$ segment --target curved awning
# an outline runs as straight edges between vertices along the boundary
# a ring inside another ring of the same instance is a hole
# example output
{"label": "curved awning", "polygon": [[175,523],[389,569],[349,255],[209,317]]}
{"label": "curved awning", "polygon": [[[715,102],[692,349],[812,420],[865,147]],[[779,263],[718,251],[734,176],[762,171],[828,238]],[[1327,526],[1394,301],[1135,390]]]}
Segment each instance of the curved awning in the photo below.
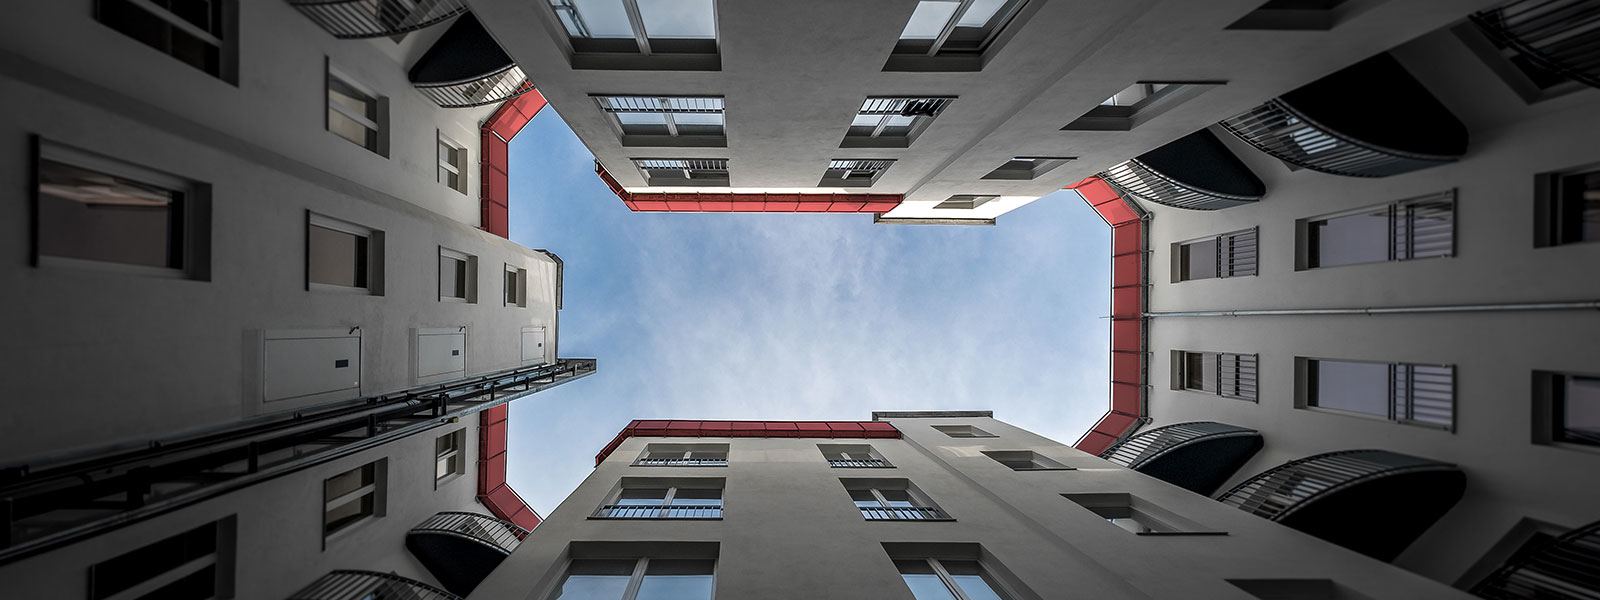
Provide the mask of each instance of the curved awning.
{"label": "curved awning", "polygon": [[1262,435],[1255,430],[1222,423],[1204,421],[1174,424],[1147,430],[1117,442],[1100,454],[1101,458],[1200,494],[1210,495],[1263,447]]}
{"label": "curved awning", "polygon": [[1112,167],[1098,175],[1121,192],[1162,205],[1199,210],[1214,210],[1258,202],[1265,194],[1265,184],[1211,132],[1203,129]]}
{"label": "curved awning", "polygon": [[452,108],[479,106],[502,102],[533,89],[523,72],[471,12],[462,15],[411,68],[408,76],[414,87],[441,107]]}
{"label": "curved awning", "polygon": [[1489,36],[1539,66],[1592,87],[1600,87],[1600,0],[1516,0],[1471,16],[1471,20]]}
{"label": "curved awning", "polygon": [[463,600],[459,596],[418,581],[388,573],[356,570],[335,570],[313,582],[290,596],[287,600],[365,600],[383,598],[403,598],[409,600]]}
{"label": "curved awning", "polygon": [[369,0],[290,0],[289,4],[336,38],[351,39],[389,37],[428,27],[467,11],[465,0],[387,0],[376,2]]}
{"label": "curved awning", "polygon": [[406,535],[406,547],[451,593],[466,596],[503,561],[530,532],[508,521],[477,513],[448,511],[436,514],[411,529]]}

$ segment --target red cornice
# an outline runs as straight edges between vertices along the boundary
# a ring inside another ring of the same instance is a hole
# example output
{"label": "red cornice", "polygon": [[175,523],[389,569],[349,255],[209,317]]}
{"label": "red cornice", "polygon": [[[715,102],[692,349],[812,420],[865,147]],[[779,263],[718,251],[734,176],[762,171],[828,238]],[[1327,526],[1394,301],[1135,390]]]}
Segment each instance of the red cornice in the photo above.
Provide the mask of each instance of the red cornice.
{"label": "red cornice", "polygon": [[617,435],[596,457],[597,466],[629,437],[711,437],[732,438],[736,437],[791,438],[900,438],[900,432],[889,423],[878,421],[695,421],[673,420],[634,420]]}
{"label": "red cornice", "polygon": [[826,194],[728,193],[634,193],[628,191],[610,175],[602,165],[596,162],[596,173],[630,210],[637,212],[792,212],[833,213],[886,213],[900,204],[902,196],[897,194],[835,193]]}
{"label": "red cornice", "polygon": [[1074,444],[1077,449],[1097,455],[1137,426],[1144,417],[1144,369],[1146,365],[1146,349],[1144,344],[1145,260],[1144,220],[1109,184],[1097,177],[1091,177],[1067,187],[1078,192],[1112,229],[1112,280],[1111,295],[1112,323],[1111,366],[1112,370],[1110,408],[1094,427]]}

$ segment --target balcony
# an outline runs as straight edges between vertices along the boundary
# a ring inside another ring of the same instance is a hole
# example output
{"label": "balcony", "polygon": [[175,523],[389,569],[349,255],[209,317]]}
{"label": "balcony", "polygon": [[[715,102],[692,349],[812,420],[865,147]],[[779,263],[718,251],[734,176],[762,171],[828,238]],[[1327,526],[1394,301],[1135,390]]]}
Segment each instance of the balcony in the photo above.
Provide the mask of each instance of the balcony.
{"label": "balcony", "polygon": [[411,529],[406,535],[406,547],[451,593],[466,596],[505,559],[530,532],[512,523],[477,513],[448,511],[436,514]]}
{"label": "balcony", "polygon": [[726,458],[662,458],[644,457],[638,459],[635,464],[639,466],[687,466],[691,467],[708,466],[727,466],[728,462]]}
{"label": "balcony", "polygon": [[722,519],[722,506],[720,502],[716,504],[675,505],[651,505],[623,504],[603,505],[589,518],[596,519]]}
{"label": "balcony", "polygon": [[1101,453],[1100,457],[1114,463],[1208,497],[1263,447],[1263,437],[1255,430],[1214,422],[1190,422],[1158,427],[1121,440]]}
{"label": "balcony", "polygon": [[1360,177],[1384,177],[1453,162],[1467,151],[1468,134],[1465,126],[1389,55],[1381,54],[1290,92],[1246,112],[1220,122],[1221,126],[1249,144],[1291,165],[1337,175]]}
{"label": "balcony", "polygon": [[1316,455],[1288,462],[1249,479],[1217,498],[1222,502],[1383,561],[1391,561],[1457,503],[1464,492],[1466,477],[1455,465],[1381,450],[1349,450]]}
{"label": "balcony", "polygon": [[533,89],[522,71],[471,13],[459,17],[451,26],[417,62],[409,73],[410,80],[418,91],[443,108],[463,108],[499,103]]}
{"label": "balcony", "polygon": [[1487,35],[1502,45],[1514,50],[1522,57],[1540,67],[1592,87],[1600,87],[1600,44],[1596,44],[1595,37],[1600,30],[1600,6],[1591,0],[1517,0],[1471,16],[1471,20]]}
{"label": "balcony", "polygon": [[1515,557],[1471,590],[1474,595],[1493,600],[1508,600],[1600,598],[1600,578],[1594,566],[1600,563],[1600,521],[1566,533],[1542,546]]}
{"label": "balcony", "polygon": [[351,39],[389,37],[428,27],[467,11],[465,0],[290,0],[289,4],[336,38]]}
{"label": "balcony", "polygon": [[874,458],[855,458],[851,459],[829,459],[829,465],[833,468],[892,468],[893,466],[885,460]]}
{"label": "balcony", "polygon": [[1112,167],[1098,175],[1125,195],[1130,194],[1142,200],[1173,207],[1197,210],[1215,210],[1258,202],[1265,193],[1265,186],[1257,176],[1208,130],[1201,130]]}
{"label": "balcony", "polygon": [[859,506],[860,511],[865,520],[880,521],[950,521],[955,520],[938,507],[926,506],[895,506],[891,507],[873,506]]}
{"label": "balcony", "polygon": [[287,600],[364,600],[393,598],[411,600],[461,600],[462,597],[426,584],[393,574],[354,570],[335,570],[290,596]]}

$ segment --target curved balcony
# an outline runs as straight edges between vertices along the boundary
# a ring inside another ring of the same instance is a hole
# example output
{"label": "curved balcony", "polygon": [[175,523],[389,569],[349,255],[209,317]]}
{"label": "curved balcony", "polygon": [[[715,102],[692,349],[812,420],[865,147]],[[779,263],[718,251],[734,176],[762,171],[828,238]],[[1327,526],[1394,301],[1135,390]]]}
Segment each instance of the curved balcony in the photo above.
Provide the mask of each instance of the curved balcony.
{"label": "curved balcony", "polygon": [[1196,210],[1217,210],[1259,201],[1265,192],[1265,186],[1257,176],[1208,130],[1201,130],[1112,167],[1098,175],[1120,191],[1157,204]]}
{"label": "curved balcony", "polygon": [[409,78],[416,89],[440,106],[446,108],[463,108],[499,103],[517,96],[533,88],[522,71],[470,12],[459,17],[410,70]]}
{"label": "curved balcony", "polygon": [[1592,87],[1600,87],[1600,13],[1600,2],[1592,0],[1517,0],[1471,16],[1471,20],[1487,35],[1541,67]]}
{"label": "curved balcony", "polygon": [[1594,566],[1600,564],[1600,521],[1569,532],[1509,562],[1470,590],[1475,595],[1493,600],[1570,599],[1574,600],[1600,598],[1600,574]]}
{"label": "curved balcony", "polygon": [[1413,171],[1455,161],[1466,152],[1468,136],[1465,126],[1389,55],[1382,54],[1328,76],[1220,123],[1225,129],[1264,152],[1296,166],[1337,175],[1360,177],[1381,177]]}
{"label": "curved balcony", "polygon": [[393,574],[358,570],[335,570],[290,596],[287,600],[362,600],[398,598],[409,600],[462,600],[461,596],[434,587],[427,584]]}
{"label": "curved balcony", "polygon": [[1454,465],[1382,450],[1349,450],[1316,455],[1288,462],[1251,478],[1218,497],[1219,501],[1381,560],[1392,560],[1457,503],[1465,489],[1465,475]]}
{"label": "curved balcony", "polygon": [[393,36],[428,27],[463,13],[468,9],[464,0],[289,0],[289,4],[336,38],[355,39]]}
{"label": "curved balcony", "polygon": [[1264,440],[1257,430],[1209,421],[1173,424],[1144,431],[1115,443],[1099,456],[1114,463],[1197,493],[1209,496],[1261,449]]}
{"label": "curved balcony", "polygon": [[465,596],[496,568],[525,539],[529,532],[513,523],[477,513],[448,511],[436,514],[411,529],[406,535],[406,547],[450,592]]}

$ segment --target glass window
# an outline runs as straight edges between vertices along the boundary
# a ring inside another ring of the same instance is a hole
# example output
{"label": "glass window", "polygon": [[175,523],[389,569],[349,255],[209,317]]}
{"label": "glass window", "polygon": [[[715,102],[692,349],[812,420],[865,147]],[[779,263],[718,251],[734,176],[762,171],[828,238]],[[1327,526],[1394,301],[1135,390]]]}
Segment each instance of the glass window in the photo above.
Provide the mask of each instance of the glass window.
{"label": "glass window", "polygon": [[846,479],[842,480],[852,501],[866,520],[952,520],[942,510],[917,492],[911,489],[909,482],[901,480],[891,485],[879,485],[875,487],[861,487],[872,484]]}
{"label": "glass window", "polygon": [[[856,147],[873,144],[859,140],[851,142],[850,138],[886,138],[885,144],[895,147],[904,147],[955,99],[948,97],[868,97],[863,103],[847,132],[846,147]],[[897,142],[889,143],[890,138],[900,138]]]}
{"label": "glass window", "polygon": [[459,430],[436,438],[436,483],[441,482],[453,476],[465,473],[465,458],[462,446],[465,440],[465,430]]}
{"label": "glass window", "polygon": [[605,519],[721,519],[723,505],[721,488],[639,487],[628,487],[620,490],[613,503],[600,506],[590,518]]}
{"label": "glass window", "polygon": [[159,598],[167,600],[204,600],[222,596],[229,591],[218,583],[231,581],[231,576],[218,576],[221,572],[231,574],[232,566],[227,559],[231,552],[219,554],[219,538],[223,538],[223,529],[232,529],[232,518],[210,523],[147,545],[89,567],[89,600],[132,597],[133,593],[122,593],[137,586],[145,586],[140,598]]}
{"label": "glass window", "polygon": [[607,559],[603,560],[589,559],[574,560],[569,564],[566,577],[551,598],[565,600],[621,600],[629,585],[637,564],[638,559]]}
{"label": "glass window", "polygon": [[232,75],[226,72],[233,46],[226,38],[225,20],[232,14],[232,2],[227,0],[161,0],[153,2],[139,2],[131,0],[96,0],[95,5],[95,18],[102,23],[150,47],[167,54],[214,77],[230,80]]}
{"label": "glass window", "polygon": [[1189,280],[1213,278],[1218,277],[1218,268],[1217,253],[1218,245],[1216,239],[1210,239],[1180,245],[1181,274],[1180,279],[1185,281]]}
{"label": "glass window", "polygon": [[1390,211],[1388,206],[1374,211],[1308,222],[1308,234],[1310,238],[1309,261],[1310,267],[1324,267],[1384,261],[1389,260]]}
{"label": "glass window", "polygon": [[1556,408],[1558,416],[1557,423],[1558,428],[1556,440],[1589,445],[1600,446],[1600,378],[1581,376],[1563,376],[1561,402]]}
{"label": "glass window", "polygon": [[308,229],[308,278],[311,283],[346,287],[367,288],[369,284],[369,237],[312,223]]}
{"label": "glass window", "polygon": [[1307,405],[1376,416],[1402,423],[1434,426],[1446,429],[1453,427],[1453,411],[1454,367],[1447,365],[1427,365],[1404,363],[1381,363],[1323,360],[1307,360],[1308,385]]}
{"label": "glass window", "polygon": [[1544,201],[1550,205],[1546,218],[1548,222],[1543,224],[1547,230],[1548,243],[1543,245],[1556,245],[1600,240],[1600,169],[1585,172],[1562,174],[1548,174],[1540,176],[1549,183],[1542,182],[1547,189]]}
{"label": "glass window", "polygon": [[364,91],[329,70],[327,77],[328,103],[327,122],[328,130],[343,138],[374,152],[380,152],[380,133],[381,129],[379,109],[380,102],[377,97]]}
{"label": "glass window", "polygon": [[715,559],[640,558],[636,559],[578,559],[571,562],[561,585],[550,600],[708,600],[713,596]]}
{"label": "glass window", "polygon": [[958,559],[898,559],[893,562],[916,600],[953,600],[957,598],[954,590],[958,590],[968,600],[1004,600],[1009,597],[1001,592],[1001,586],[986,572],[978,561]]}
{"label": "glass window", "polygon": [[1452,256],[1454,244],[1454,190],[1343,215],[1325,218],[1305,220],[1305,234],[1306,268],[1316,268],[1385,261]]}
{"label": "glass window", "polygon": [[717,35],[713,0],[636,0],[639,12],[647,37],[657,39],[715,39]]}
{"label": "glass window", "polygon": [[569,34],[574,50],[578,52],[670,54],[716,54],[717,29],[714,0],[550,0],[551,7]]}
{"label": "glass window", "polygon": [[[41,157],[38,164],[38,252],[41,256],[182,271],[186,263],[185,213],[190,187],[186,182],[153,171],[136,178],[143,170],[133,166],[102,159],[91,161],[104,163],[104,171]],[[69,156],[77,152],[48,146],[41,148],[41,154]]]}
{"label": "glass window", "polygon": [[895,52],[899,54],[923,54],[932,56],[958,54],[978,54],[986,50],[999,32],[1023,4],[1023,0],[972,0],[964,11],[957,13],[962,3],[956,0],[924,0],[918,3],[900,36]]}
{"label": "glass window", "polygon": [[379,462],[373,462],[324,480],[325,515],[324,520],[324,534],[329,535],[378,513],[381,487],[378,483]]}
{"label": "glass window", "polygon": [[692,135],[719,136],[724,135],[724,114],[723,99],[719,97],[654,97],[632,96],[599,96],[594,98],[602,110],[614,115],[623,135],[664,135],[669,136]]}
{"label": "glass window", "polygon": [[1256,386],[1258,356],[1229,353],[1178,351],[1175,366],[1179,370],[1175,389],[1209,392],[1224,396],[1250,400],[1257,399]]}
{"label": "glass window", "polygon": [[450,188],[462,193],[467,193],[467,183],[466,166],[467,152],[464,147],[440,135],[438,142],[438,181]]}

